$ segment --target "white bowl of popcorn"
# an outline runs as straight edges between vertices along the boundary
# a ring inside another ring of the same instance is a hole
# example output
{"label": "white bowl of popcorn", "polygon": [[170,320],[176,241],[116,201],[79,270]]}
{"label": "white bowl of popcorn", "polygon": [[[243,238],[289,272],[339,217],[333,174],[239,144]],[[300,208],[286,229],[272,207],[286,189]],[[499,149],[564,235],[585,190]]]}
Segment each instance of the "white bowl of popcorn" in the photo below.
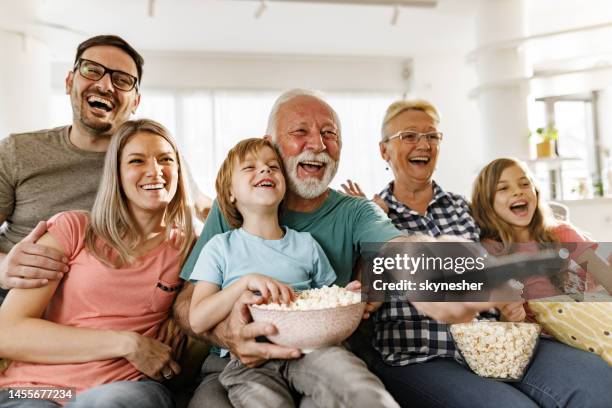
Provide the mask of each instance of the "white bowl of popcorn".
{"label": "white bowl of popcorn", "polygon": [[334,285],[335,286],[307,290],[298,293],[298,298],[288,305],[274,303],[250,306],[250,311],[254,321],[260,321],[273,323],[279,332],[275,335],[267,336],[270,341],[281,346],[300,348],[304,354],[318,348],[339,344],[353,333],[358,326],[364,313],[365,303],[361,302],[360,292],[352,292]]}
{"label": "white bowl of popcorn", "polygon": [[479,376],[506,381],[520,381],[532,359],[539,339],[541,328],[538,324],[515,322],[503,322],[477,321],[472,323],[454,324],[450,326],[450,331],[457,347],[470,369]]}

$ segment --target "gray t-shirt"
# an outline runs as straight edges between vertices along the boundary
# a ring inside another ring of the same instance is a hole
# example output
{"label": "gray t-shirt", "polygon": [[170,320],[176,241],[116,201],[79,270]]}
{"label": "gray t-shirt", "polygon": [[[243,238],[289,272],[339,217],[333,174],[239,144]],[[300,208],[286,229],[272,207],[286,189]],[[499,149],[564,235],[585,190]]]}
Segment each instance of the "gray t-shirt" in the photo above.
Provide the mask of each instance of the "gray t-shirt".
{"label": "gray t-shirt", "polygon": [[0,141],[0,213],[8,217],[0,229],[0,252],[6,253],[35,227],[39,221],[48,219],[59,212],[71,210],[91,210],[102,174],[105,153],[80,150],[69,141],[70,126],[28,133],[14,134]]}

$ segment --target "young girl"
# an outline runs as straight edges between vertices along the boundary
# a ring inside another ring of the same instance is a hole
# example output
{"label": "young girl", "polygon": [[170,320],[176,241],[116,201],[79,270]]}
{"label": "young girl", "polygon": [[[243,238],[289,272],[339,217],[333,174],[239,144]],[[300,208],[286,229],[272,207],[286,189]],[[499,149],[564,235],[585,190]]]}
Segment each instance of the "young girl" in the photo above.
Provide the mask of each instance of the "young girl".
{"label": "young girl", "polygon": [[[295,231],[279,225],[278,210],[285,193],[285,179],[281,160],[271,143],[265,139],[245,139],[232,148],[217,175],[216,187],[220,209],[234,230],[214,236],[202,250],[193,270],[192,279],[198,280],[190,306],[190,323],[194,332],[204,332],[214,327],[229,314],[234,304],[245,290],[259,291],[264,300],[288,303],[294,298],[294,288],[299,290],[330,285],[336,280],[336,276],[322,249],[309,233]],[[318,406],[327,406],[339,398],[349,407],[398,406],[381,386],[378,396],[359,388],[344,379],[347,372],[358,373],[363,380],[380,383],[378,379],[368,371],[364,363],[346,349],[337,346],[316,350],[296,360],[271,360],[256,368],[245,367],[238,359],[230,360],[218,379],[228,391],[229,397],[234,406],[294,406],[291,390],[310,396]],[[323,359],[336,367],[332,379],[318,372],[314,364]]]}
{"label": "young girl", "polygon": [[[575,248],[569,255],[579,265],[587,265],[588,272],[585,285],[584,270],[574,276],[582,279],[581,289],[592,288],[596,285],[595,280],[610,292],[612,288],[612,270],[605,260],[599,257],[595,251],[597,245],[586,238],[570,224],[557,221],[551,216],[551,212],[547,205],[541,202],[539,192],[526,166],[518,160],[507,158],[501,158],[493,161],[483,168],[475,182],[472,198],[472,213],[481,230],[481,239],[487,247],[498,253],[508,252],[513,250],[524,251],[538,251],[536,243],[575,243]],[[569,282],[554,281],[544,276],[526,278],[524,292],[527,299],[543,298],[560,294]]]}
{"label": "young girl", "polygon": [[70,268],[60,281],[52,280],[38,289],[12,289],[0,309],[0,346],[3,356],[15,360],[0,377],[0,387],[9,389],[0,391],[0,405],[12,407],[21,404],[39,407],[57,406],[56,402],[40,399],[27,401],[11,399],[11,387],[76,388],[76,401],[71,407],[103,406],[174,407],[169,391],[157,381],[171,377],[181,369],[172,359],[172,349],[161,341],[164,322],[168,319],[171,306],[180,285],[179,268],[189,249],[193,233],[184,169],[174,140],[163,126],[150,120],[126,121],[110,141],[100,187],[91,212],[63,212],[48,220],[48,232],[37,242],[65,253]]}

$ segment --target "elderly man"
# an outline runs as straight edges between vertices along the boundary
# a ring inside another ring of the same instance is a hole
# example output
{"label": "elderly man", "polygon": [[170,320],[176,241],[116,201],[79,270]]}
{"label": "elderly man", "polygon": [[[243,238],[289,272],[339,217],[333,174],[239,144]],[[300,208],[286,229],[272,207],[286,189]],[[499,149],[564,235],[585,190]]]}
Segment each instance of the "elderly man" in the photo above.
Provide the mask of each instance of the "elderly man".
{"label": "elderly man", "polygon": [[[342,144],[340,124],[336,113],[327,103],[314,93],[302,90],[292,90],[281,95],[274,104],[269,118],[267,135],[278,148],[285,164],[288,186],[281,222],[291,228],[311,233],[325,251],[338,277],[336,284],[343,286],[349,282],[363,244],[369,242],[384,242],[392,240],[415,240],[419,238],[405,237],[393,226],[385,214],[374,203],[341,194],[328,187],[336,172]],[[229,349],[247,366],[255,366],[270,358],[286,359],[300,357],[301,351],[272,344],[255,342],[256,337],[272,334],[277,330],[272,324],[251,322],[247,307],[258,300],[252,293],[245,292],[228,318],[204,336],[214,343]],[[216,377],[230,359],[211,354],[204,363],[202,370],[204,379],[190,403],[192,407],[230,405]],[[188,280],[201,249],[212,236],[229,230],[229,225],[223,218],[215,202],[202,234],[183,269],[182,277]],[[490,305],[460,304],[424,304],[418,304],[424,312],[441,319],[452,321],[466,320],[472,317],[478,309],[486,309]],[[187,316],[192,287],[187,287],[180,296],[175,305],[175,314],[185,327],[189,327]],[[365,383],[374,392],[382,392],[379,383]],[[378,305],[371,304],[367,306],[372,312]],[[320,369],[326,369],[331,365],[327,361]]]}
{"label": "elderly man", "polygon": [[[65,257],[60,253],[34,243],[46,230],[45,220],[57,213],[68,210],[90,210],[96,194],[103,167],[105,153],[112,134],[136,111],[140,101],[139,89],[144,61],[141,55],[122,38],[112,35],[99,35],[86,40],[78,46],[73,68],[66,77],[65,90],[70,97],[73,113],[73,121],[71,125],[27,133],[13,135],[0,141],[0,225],[4,223],[0,232],[0,287],[6,290],[14,287],[31,288],[43,286],[51,279],[61,279],[63,272],[68,270]],[[205,207],[206,198],[200,194],[200,206]],[[0,288],[0,304],[4,295]]]}

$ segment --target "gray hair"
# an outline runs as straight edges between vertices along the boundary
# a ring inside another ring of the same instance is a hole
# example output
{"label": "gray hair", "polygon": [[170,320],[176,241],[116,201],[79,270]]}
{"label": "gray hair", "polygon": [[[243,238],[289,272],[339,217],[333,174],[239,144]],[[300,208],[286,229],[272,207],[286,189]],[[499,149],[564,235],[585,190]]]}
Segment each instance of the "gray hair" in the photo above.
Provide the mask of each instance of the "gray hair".
{"label": "gray hair", "polygon": [[296,88],[283,92],[276,100],[269,115],[266,134],[271,136],[274,142],[275,138],[278,111],[282,105],[297,97],[304,96],[311,97],[319,101],[326,106],[327,106],[332,114],[334,122],[338,129],[338,138],[341,143],[341,126],[339,118],[335,110],[326,102],[322,93],[318,91]]}

